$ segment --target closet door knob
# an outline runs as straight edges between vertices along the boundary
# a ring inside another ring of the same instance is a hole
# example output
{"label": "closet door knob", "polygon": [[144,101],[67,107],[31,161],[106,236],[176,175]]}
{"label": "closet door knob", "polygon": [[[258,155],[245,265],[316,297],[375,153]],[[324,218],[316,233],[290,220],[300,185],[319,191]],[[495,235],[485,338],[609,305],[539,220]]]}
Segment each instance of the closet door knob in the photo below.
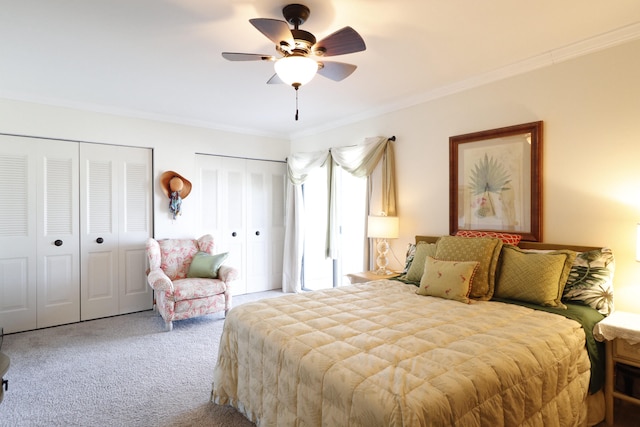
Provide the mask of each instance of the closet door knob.
{"label": "closet door knob", "polygon": [[232,237],[236,237],[237,235],[238,234],[234,231],[233,233],[232,231]]}
{"label": "closet door knob", "polygon": [[260,231],[256,231],[255,234],[257,236],[261,235],[260,234]]}
{"label": "closet door knob", "polygon": [[98,237],[96,240],[96,241],[98,244],[102,244],[104,241],[105,240],[101,237]]}
{"label": "closet door knob", "polygon": [[55,240],[54,243],[55,246],[61,246],[63,245],[63,241],[58,239],[59,240]]}

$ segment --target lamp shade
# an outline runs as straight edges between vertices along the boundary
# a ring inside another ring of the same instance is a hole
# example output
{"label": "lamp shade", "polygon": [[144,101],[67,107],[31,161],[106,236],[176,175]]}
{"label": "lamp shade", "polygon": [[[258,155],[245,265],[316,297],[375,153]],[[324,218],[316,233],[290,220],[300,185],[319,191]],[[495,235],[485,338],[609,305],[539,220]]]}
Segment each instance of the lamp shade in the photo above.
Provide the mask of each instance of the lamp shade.
{"label": "lamp shade", "polygon": [[284,57],[276,61],[274,65],[275,70],[279,78],[285,83],[289,85],[297,85],[301,86],[312,80],[318,69],[318,63],[314,60],[308,57],[295,55]]}
{"label": "lamp shade", "polygon": [[392,216],[368,216],[368,225],[367,236],[370,238],[391,239],[399,237],[399,218]]}

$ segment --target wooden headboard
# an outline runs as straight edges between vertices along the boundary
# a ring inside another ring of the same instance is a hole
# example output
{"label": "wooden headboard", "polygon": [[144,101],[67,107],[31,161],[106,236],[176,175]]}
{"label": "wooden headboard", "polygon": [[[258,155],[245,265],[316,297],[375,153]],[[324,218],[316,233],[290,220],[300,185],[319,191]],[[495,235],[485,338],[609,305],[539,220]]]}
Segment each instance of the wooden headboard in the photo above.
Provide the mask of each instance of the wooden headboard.
{"label": "wooden headboard", "polygon": [[[558,244],[522,241],[517,246],[523,249],[555,250],[562,249],[567,249],[572,250],[578,252],[584,252],[597,249],[601,249],[602,246],[598,247],[594,246],[570,245]],[[426,236],[416,235],[415,238],[416,243],[420,242],[435,243],[440,236]]]}

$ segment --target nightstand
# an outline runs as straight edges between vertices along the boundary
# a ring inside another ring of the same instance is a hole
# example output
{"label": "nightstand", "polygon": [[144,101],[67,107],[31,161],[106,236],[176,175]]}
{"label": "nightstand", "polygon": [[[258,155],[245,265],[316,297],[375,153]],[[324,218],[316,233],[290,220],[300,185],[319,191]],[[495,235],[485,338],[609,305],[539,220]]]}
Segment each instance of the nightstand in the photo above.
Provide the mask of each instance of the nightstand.
{"label": "nightstand", "polygon": [[[606,361],[605,394],[606,423],[611,427],[614,422],[614,398],[621,399],[636,405],[640,405],[640,398],[633,397],[633,380],[640,381],[640,314],[622,312],[616,311],[597,324],[594,329],[594,337],[601,341],[606,340]],[[615,388],[617,372],[625,377],[625,391],[619,391]]]}
{"label": "nightstand", "polygon": [[349,278],[351,284],[368,282],[371,281],[384,279],[388,279],[400,276],[400,273],[394,273],[386,275],[378,275],[372,271],[366,271],[364,272],[354,273],[345,275]]}

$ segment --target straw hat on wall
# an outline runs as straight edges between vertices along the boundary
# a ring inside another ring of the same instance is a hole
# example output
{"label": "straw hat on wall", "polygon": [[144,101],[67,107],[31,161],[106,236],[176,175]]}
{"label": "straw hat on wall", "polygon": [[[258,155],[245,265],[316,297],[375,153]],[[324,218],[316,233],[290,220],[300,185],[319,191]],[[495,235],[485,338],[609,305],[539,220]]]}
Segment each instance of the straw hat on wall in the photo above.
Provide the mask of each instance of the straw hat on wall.
{"label": "straw hat on wall", "polygon": [[186,198],[189,194],[191,192],[192,186],[191,182],[179,174],[173,171],[166,171],[161,175],[160,180],[162,190],[167,197],[170,197],[171,192],[177,191],[182,199]]}

